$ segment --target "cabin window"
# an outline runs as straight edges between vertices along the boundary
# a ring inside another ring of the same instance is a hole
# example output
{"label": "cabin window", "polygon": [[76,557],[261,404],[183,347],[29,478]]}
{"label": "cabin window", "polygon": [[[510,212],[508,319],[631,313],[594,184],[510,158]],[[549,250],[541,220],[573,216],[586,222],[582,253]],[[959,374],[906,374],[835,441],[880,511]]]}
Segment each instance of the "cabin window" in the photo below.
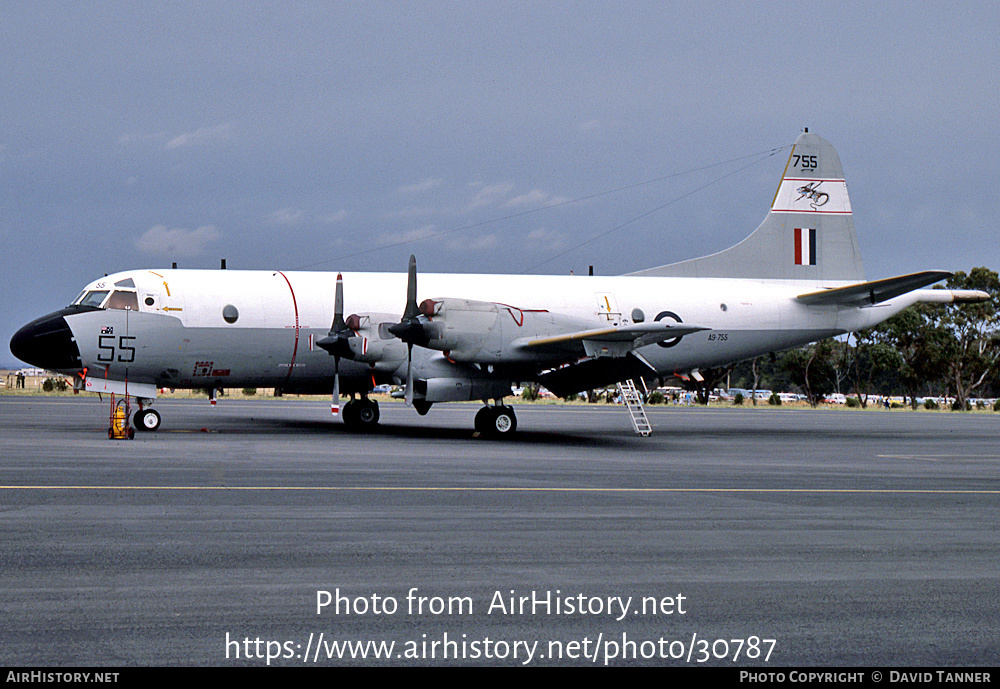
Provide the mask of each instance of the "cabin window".
{"label": "cabin window", "polygon": [[86,306],[99,307],[104,300],[108,293],[108,290],[94,290],[86,293],[79,302],[80,305]]}
{"label": "cabin window", "polygon": [[130,292],[117,290],[112,293],[105,306],[109,309],[128,310],[138,311],[138,300],[135,292]]}

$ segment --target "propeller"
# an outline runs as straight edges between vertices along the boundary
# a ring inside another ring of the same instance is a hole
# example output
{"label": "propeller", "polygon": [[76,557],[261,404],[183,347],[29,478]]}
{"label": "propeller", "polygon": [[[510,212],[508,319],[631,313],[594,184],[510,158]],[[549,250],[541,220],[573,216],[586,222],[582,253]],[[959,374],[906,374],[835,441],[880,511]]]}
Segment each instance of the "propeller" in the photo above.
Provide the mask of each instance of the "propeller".
{"label": "propeller", "polygon": [[408,344],[425,345],[430,339],[425,332],[424,327],[425,319],[421,319],[421,311],[416,299],[417,281],[415,256],[411,255],[409,261],[407,284],[407,299],[403,315],[399,323],[388,326],[388,331]]}
{"label": "propeller", "polygon": [[411,255],[409,260],[407,282],[407,298],[403,315],[399,323],[387,327],[388,331],[406,343],[408,351],[405,401],[408,406],[412,406],[413,397],[412,349],[414,345],[424,346],[431,340],[425,329],[426,317],[422,317],[420,308],[416,301],[417,284],[416,263],[415,255]]}
{"label": "propeller", "polygon": [[340,359],[345,356],[350,357],[352,353],[347,340],[353,335],[353,331],[348,327],[343,315],[343,280],[342,275],[338,273],[336,281],[334,313],[332,325],[327,337],[317,340],[316,345],[324,349],[334,357],[334,364],[335,376],[332,396],[331,411],[332,415],[338,415],[340,411],[339,370]]}

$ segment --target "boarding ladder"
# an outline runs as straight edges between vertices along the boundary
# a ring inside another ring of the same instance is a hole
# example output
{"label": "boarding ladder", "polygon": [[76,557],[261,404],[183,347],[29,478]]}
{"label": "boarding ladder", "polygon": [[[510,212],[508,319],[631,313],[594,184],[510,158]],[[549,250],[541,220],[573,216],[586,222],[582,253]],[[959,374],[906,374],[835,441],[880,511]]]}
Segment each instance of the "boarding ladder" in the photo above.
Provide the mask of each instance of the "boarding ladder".
{"label": "boarding ladder", "polygon": [[649,436],[652,430],[643,406],[642,399],[637,390],[633,381],[631,379],[618,383],[618,390],[622,400],[629,412],[633,427],[636,433],[641,436]]}

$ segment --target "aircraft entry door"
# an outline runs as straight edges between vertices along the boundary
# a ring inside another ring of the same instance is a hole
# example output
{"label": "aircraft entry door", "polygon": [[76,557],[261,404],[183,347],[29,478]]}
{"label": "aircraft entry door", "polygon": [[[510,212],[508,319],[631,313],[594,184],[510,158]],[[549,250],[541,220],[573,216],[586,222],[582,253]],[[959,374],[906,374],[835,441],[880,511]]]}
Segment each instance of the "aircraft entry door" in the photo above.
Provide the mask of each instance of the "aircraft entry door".
{"label": "aircraft entry door", "polygon": [[621,314],[617,305],[616,299],[612,293],[603,292],[601,293],[596,293],[597,311],[598,316],[605,320],[612,325],[619,325],[621,321]]}

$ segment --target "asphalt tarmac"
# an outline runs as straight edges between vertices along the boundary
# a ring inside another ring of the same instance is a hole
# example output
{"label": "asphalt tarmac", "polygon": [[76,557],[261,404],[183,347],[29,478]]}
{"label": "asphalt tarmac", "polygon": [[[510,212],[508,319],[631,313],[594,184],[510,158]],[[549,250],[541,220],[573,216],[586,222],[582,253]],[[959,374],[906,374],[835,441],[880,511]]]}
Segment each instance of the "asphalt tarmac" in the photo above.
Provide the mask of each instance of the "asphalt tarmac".
{"label": "asphalt tarmac", "polygon": [[107,440],[107,404],[91,398],[4,397],[0,407],[0,665],[65,666],[170,665],[627,665],[760,667],[823,666],[992,666],[1000,660],[1000,478],[1000,415],[833,410],[658,408],[650,411],[654,435],[636,437],[621,406],[520,406],[517,437],[497,442],[472,436],[475,405],[437,405],[423,418],[399,403],[382,404],[382,428],[371,436],[351,433],[330,417],[328,403],[285,400],[158,401],[163,427],[129,441]]}

